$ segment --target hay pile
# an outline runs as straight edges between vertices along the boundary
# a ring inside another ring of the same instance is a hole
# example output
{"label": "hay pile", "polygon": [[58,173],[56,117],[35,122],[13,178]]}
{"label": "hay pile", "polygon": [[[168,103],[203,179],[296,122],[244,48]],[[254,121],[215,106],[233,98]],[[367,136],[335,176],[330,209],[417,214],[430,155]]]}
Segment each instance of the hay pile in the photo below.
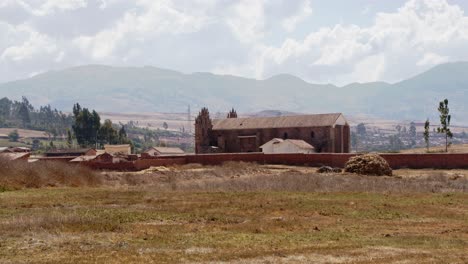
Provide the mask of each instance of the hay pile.
{"label": "hay pile", "polygon": [[376,154],[366,154],[364,155],[356,156],[349,159],[345,166],[345,171],[347,172],[359,174],[363,175],[384,176],[384,175],[391,176],[392,174],[392,170],[386,160],[380,156]]}

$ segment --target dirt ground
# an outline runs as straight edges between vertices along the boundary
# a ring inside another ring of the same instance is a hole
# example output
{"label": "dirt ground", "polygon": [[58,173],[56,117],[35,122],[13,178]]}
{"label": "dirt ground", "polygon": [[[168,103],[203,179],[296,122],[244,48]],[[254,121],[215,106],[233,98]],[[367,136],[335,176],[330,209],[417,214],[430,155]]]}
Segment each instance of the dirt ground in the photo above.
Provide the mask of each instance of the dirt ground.
{"label": "dirt ground", "polygon": [[105,184],[115,186],[126,185],[163,190],[210,191],[288,191],[295,192],[299,191],[314,192],[371,192],[388,193],[395,192],[399,193],[418,192],[468,192],[468,170],[435,170],[431,169],[413,170],[409,169],[393,170],[393,177],[371,177],[345,173],[318,174],[317,168],[311,167],[279,165],[260,165],[249,163],[228,162],[221,166],[204,166],[197,164],[169,167],[152,167],[146,170],[138,172],[103,172]]}
{"label": "dirt ground", "polygon": [[284,166],[264,166],[242,163],[230,163],[223,166],[186,165],[177,167],[159,167],[136,173],[101,173],[103,184],[97,187],[64,187],[29,189],[0,192],[0,263],[468,263],[468,170],[397,170],[394,177],[378,177],[343,174],[316,174],[316,168]]}

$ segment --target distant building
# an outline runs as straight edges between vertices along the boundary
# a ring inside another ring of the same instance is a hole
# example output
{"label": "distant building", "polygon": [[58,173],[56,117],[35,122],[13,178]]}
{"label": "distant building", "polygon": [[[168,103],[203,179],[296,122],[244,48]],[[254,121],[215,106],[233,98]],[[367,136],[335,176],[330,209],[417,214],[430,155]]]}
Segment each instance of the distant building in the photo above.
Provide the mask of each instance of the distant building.
{"label": "distant building", "polygon": [[15,152],[17,153],[11,152],[4,152],[0,153],[0,159],[5,159],[9,161],[17,161],[19,160],[24,161],[28,161],[30,154],[29,152]]}
{"label": "distant building", "polygon": [[150,156],[165,156],[180,155],[184,155],[185,153],[182,149],[175,147],[153,147],[143,152],[146,154]]}
{"label": "distant building", "polygon": [[125,144],[121,145],[104,145],[104,151],[112,155],[118,154],[129,155],[131,154],[131,145],[129,144]]}
{"label": "distant building", "polygon": [[81,156],[71,160],[70,162],[93,162],[112,163],[113,161],[113,157],[111,154],[107,153],[101,153],[103,154],[99,154],[90,156]]}
{"label": "distant building", "polygon": [[309,154],[315,152],[315,148],[311,145],[303,140],[287,139],[286,140],[278,138],[275,138],[260,146],[261,151],[266,154],[285,153],[300,153]]}
{"label": "distant building", "polygon": [[340,113],[328,114],[306,115],[271,117],[243,118],[237,118],[237,114],[233,109],[226,119],[211,120],[208,109],[203,108],[197,117],[195,123],[195,153],[229,153],[252,152],[260,152],[260,147],[269,141],[275,138],[285,139],[295,139],[302,140],[313,146],[316,152],[341,153],[349,153],[350,149],[350,127],[344,116]]}
{"label": "distant building", "polygon": [[0,153],[27,153],[31,152],[31,149],[26,147],[0,147]]}
{"label": "distant building", "polygon": [[89,156],[95,156],[97,152],[96,151],[95,149],[91,148],[83,148],[81,149],[65,149],[53,150],[49,151],[44,154],[45,157],[70,157]]}

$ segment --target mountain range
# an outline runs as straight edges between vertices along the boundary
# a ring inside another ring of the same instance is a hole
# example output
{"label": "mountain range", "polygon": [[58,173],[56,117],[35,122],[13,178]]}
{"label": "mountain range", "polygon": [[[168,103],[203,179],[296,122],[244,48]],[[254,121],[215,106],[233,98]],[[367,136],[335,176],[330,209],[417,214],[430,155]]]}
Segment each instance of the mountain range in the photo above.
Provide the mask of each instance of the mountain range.
{"label": "mountain range", "polygon": [[48,72],[26,79],[0,84],[0,96],[15,99],[25,96],[35,105],[47,104],[65,111],[70,111],[74,102],[79,102],[82,106],[104,111],[127,113],[144,112],[185,112],[189,104],[194,112],[204,106],[208,107],[211,111],[227,111],[233,107],[239,112],[251,112],[275,109],[294,112],[311,113],[342,112],[348,115],[366,115],[388,119],[424,121],[429,117],[436,122],[438,102],[448,97],[454,123],[460,124],[468,122],[468,73],[468,62],[458,62],[439,65],[412,78],[392,84],[383,82],[355,83],[340,87],[330,84],[312,84],[292,75],[282,74],[263,80],[252,79],[227,75],[217,75],[209,73],[193,73],[189,74],[153,67],[116,67],[100,65],[89,65]]}

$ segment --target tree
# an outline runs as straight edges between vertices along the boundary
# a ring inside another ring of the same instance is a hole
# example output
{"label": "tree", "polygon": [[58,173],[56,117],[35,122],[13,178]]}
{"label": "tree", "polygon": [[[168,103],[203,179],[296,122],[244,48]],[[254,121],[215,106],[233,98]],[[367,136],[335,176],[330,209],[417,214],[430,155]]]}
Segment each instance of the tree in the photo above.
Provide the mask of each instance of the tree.
{"label": "tree", "polygon": [[416,137],[417,133],[416,126],[414,122],[411,122],[410,124],[409,133],[410,137],[414,139]]}
{"label": "tree", "polygon": [[358,123],[357,130],[357,134],[361,136],[365,136],[366,134],[366,128],[364,123],[360,123],[359,125]]}
{"label": "tree", "polygon": [[79,145],[84,147],[89,146],[93,146],[97,143],[98,137],[98,133],[101,126],[100,122],[100,118],[99,114],[95,111],[90,112],[87,108],[82,108],[78,103],[73,106],[73,117],[74,121],[72,127],[74,134]]}
{"label": "tree", "polygon": [[68,148],[72,148],[73,142],[73,140],[72,135],[70,130],[68,128],[67,133],[67,146]]}
{"label": "tree", "polygon": [[12,103],[8,98],[4,97],[5,98],[0,99],[0,126],[6,126],[7,122],[11,116]]}
{"label": "tree", "polygon": [[19,134],[17,130],[14,130],[8,134],[9,141],[12,142],[18,142],[19,138]]}
{"label": "tree", "polygon": [[358,137],[356,133],[354,132],[352,132],[351,135],[351,144],[353,148],[357,153],[358,151]]}
{"label": "tree", "polygon": [[168,125],[165,121],[163,124],[163,127],[166,131],[168,129]]}
{"label": "tree", "polygon": [[53,141],[50,141],[49,145],[49,149],[55,149],[55,144],[54,146]]}
{"label": "tree", "polygon": [[119,143],[119,139],[117,130],[113,127],[111,120],[107,119],[105,119],[104,124],[100,127],[98,136],[100,144],[117,144]]}
{"label": "tree", "polygon": [[23,126],[24,127],[26,128],[31,123],[30,112],[32,107],[26,97],[23,97],[18,112],[18,114],[22,122]]}
{"label": "tree", "polygon": [[398,132],[398,134],[400,134],[402,129],[402,126],[400,125],[398,125],[395,127]]}
{"label": "tree", "polygon": [[451,144],[451,142],[449,142],[449,139],[453,138],[453,135],[450,129],[450,125],[451,119],[450,110],[448,106],[448,99],[444,99],[446,100],[440,102],[438,110],[440,114],[440,119],[441,127],[437,127],[437,133],[444,134],[445,138],[445,146],[446,152],[448,152],[448,148]]}
{"label": "tree", "polygon": [[40,141],[38,139],[34,139],[32,142],[32,150],[36,151],[37,150],[40,148]]}
{"label": "tree", "polygon": [[425,123],[424,130],[424,135],[423,133],[424,139],[426,144],[427,152],[429,152],[429,146],[430,130],[430,122],[428,118]]}
{"label": "tree", "polygon": [[[122,125],[119,131],[118,135],[120,144],[123,144],[127,142],[128,140],[126,131],[124,126]],[[145,136],[146,138],[146,135]]]}
{"label": "tree", "polygon": [[393,135],[389,137],[390,149],[390,150],[395,151],[400,151],[403,146],[403,143],[398,135]]}

